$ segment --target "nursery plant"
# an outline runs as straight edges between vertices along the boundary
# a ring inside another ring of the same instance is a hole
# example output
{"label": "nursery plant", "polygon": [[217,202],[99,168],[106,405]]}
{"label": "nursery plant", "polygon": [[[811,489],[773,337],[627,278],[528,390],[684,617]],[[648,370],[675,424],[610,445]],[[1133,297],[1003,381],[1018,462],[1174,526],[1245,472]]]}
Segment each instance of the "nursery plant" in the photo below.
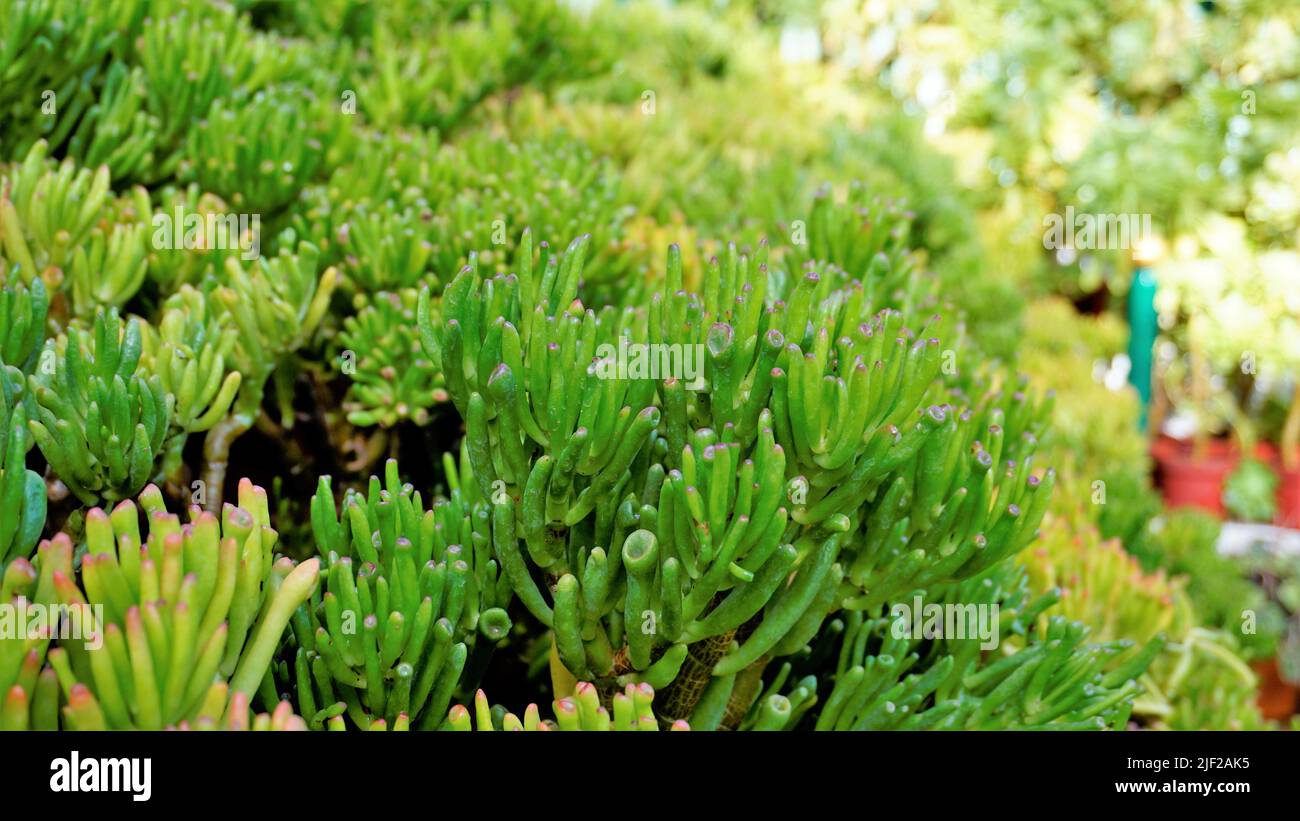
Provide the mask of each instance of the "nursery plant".
{"label": "nursery plant", "polygon": [[1286,624],[1286,613],[1252,578],[1252,569],[1260,560],[1219,555],[1216,548],[1220,532],[1220,522],[1210,514],[1197,510],[1170,511],[1164,516],[1155,530],[1152,541],[1158,551],[1154,559],[1170,574],[1187,578],[1186,588],[1201,624],[1233,635],[1241,646],[1243,656],[1249,660],[1269,658],[1275,655]]}
{"label": "nursery plant", "polygon": [[1247,574],[1264,592],[1266,599],[1262,618],[1267,619],[1272,616],[1275,624],[1277,619],[1273,614],[1280,611],[1283,616],[1283,625],[1276,649],[1278,669],[1283,679],[1294,686],[1300,682],[1300,621],[1296,618],[1300,609],[1300,575],[1295,558],[1276,554],[1256,547],[1243,560]]}
{"label": "nursery plant", "polygon": [[[1245,224],[1219,219],[1200,232],[1217,257],[1176,258],[1162,267],[1161,307],[1167,319],[1169,355],[1163,365],[1164,384],[1174,409],[1193,422],[1192,459],[1202,461],[1208,489],[1220,488],[1221,499],[1206,499],[1209,505],[1249,521],[1271,521],[1281,513],[1282,520],[1291,520],[1292,493],[1279,492],[1279,470],[1288,476],[1293,471],[1298,404],[1288,402],[1297,371],[1297,332],[1293,304],[1274,295],[1289,293],[1298,257],[1291,251],[1252,252],[1245,240]],[[1288,409],[1280,424],[1268,424],[1265,410],[1280,392]],[[1211,438],[1231,432],[1233,439],[1231,453]],[[1178,477],[1185,472],[1175,453],[1165,457]],[[1261,443],[1261,433],[1273,440]]]}

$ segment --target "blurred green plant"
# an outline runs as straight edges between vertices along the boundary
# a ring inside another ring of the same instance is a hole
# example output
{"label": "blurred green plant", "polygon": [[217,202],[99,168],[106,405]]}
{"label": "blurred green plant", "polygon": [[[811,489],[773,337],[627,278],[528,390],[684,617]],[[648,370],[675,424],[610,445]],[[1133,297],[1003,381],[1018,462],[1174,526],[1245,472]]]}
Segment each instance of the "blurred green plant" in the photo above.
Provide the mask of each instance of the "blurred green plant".
{"label": "blurred green plant", "polygon": [[1152,542],[1157,551],[1154,558],[1170,574],[1187,578],[1187,593],[1193,604],[1200,624],[1235,636],[1247,659],[1269,658],[1275,655],[1286,625],[1285,612],[1251,581],[1248,568],[1240,560],[1217,553],[1217,545],[1221,525],[1217,518],[1207,512],[1186,509],[1166,512],[1153,533]]}
{"label": "blurred green plant", "polygon": [[1225,482],[1223,492],[1223,503],[1229,513],[1239,519],[1252,522],[1272,522],[1277,509],[1276,496],[1278,477],[1274,470],[1266,463],[1257,459],[1243,459]]}

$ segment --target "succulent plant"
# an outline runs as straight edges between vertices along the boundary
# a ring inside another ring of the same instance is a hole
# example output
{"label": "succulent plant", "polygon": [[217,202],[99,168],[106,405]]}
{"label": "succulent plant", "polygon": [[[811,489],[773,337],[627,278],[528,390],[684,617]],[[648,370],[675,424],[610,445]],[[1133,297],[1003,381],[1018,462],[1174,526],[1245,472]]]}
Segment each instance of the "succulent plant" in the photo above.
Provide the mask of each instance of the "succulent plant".
{"label": "succulent plant", "polygon": [[134,0],[117,0],[94,8],[63,0],[27,2],[11,0],[4,5],[3,21],[0,25],[0,63],[1,71],[0,111],[11,126],[0,140],[6,157],[23,153],[40,138],[59,148],[79,124],[99,119],[98,96],[103,93],[98,72],[106,58],[123,55],[125,44],[134,36],[146,11],[146,4]]}
{"label": "succulent plant", "polygon": [[[766,56],[779,10],[635,4],[579,11],[557,1],[218,3],[179,0],[0,0],[0,520],[0,608],[26,618],[57,613],[38,631],[0,637],[0,729],[626,730],[1111,729],[1259,725],[1235,638],[1211,629],[1172,573],[1145,572],[1123,551],[1160,559],[1142,435],[1088,372],[1123,343],[1123,328],[1079,327],[1069,303],[1037,304],[1022,378],[983,352],[1012,353],[1021,278],[986,273],[1023,265],[1003,173],[1025,177],[1028,147],[959,169],[929,145],[934,121],[880,105],[872,82],[852,84],[820,64],[787,71]],[[904,621],[900,607],[985,616],[974,634]],[[1111,506],[1074,510],[1086,482],[1110,482]],[[515,715],[487,700],[488,691],[539,703]],[[999,192],[956,192],[988,166]],[[1266,113],[1240,138],[1249,146],[1281,121]],[[1082,191],[1083,178],[1053,154],[1057,175]],[[902,94],[910,71],[886,78]]]}
{"label": "succulent plant", "polygon": [[868,302],[878,307],[893,307],[910,311],[934,284],[928,274],[918,267],[909,241],[913,215],[897,203],[885,201],[861,182],[850,184],[843,202],[836,198],[828,187],[815,192],[806,221],[786,227],[793,235],[787,263],[792,272],[828,265],[835,266],[868,289]]}
{"label": "succulent plant", "polygon": [[158,329],[147,325],[142,342],[142,360],[150,371],[157,374],[162,390],[174,397],[173,424],[178,430],[169,437],[162,470],[164,476],[174,477],[181,467],[182,451],[187,434],[208,431],[226,416],[241,384],[241,373],[228,367],[236,340],[235,328],[228,315],[215,312],[203,294],[186,284],[164,303]]}
{"label": "succulent plant", "polygon": [[214,194],[201,191],[196,183],[184,187],[168,186],[159,193],[159,203],[151,218],[151,232],[147,277],[165,297],[172,295],[186,284],[199,288],[224,268],[227,256],[244,258],[251,252],[261,250],[258,237],[247,235],[255,226],[246,214],[241,228],[239,214],[232,214],[228,205]]}
{"label": "succulent plant", "polygon": [[27,288],[20,282],[8,283],[0,292],[0,361],[25,373],[31,373],[36,366],[38,353],[46,337],[46,322],[49,306],[48,290],[42,280],[35,278]]}
{"label": "succulent plant", "polygon": [[211,688],[197,717],[191,721],[182,721],[174,728],[179,730],[262,731],[307,731],[308,727],[303,719],[292,712],[292,707],[288,701],[280,701],[270,713],[250,714],[249,697],[241,691],[227,697],[226,685],[218,683]]}
{"label": "succulent plant", "polygon": [[[792,730],[798,727],[803,717],[819,704],[818,681],[816,675],[807,675],[794,682],[788,681],[794,665],[786,660],[772,680],[764,685],[762,692],[754,696],[752,706],[736,728],[743,731],[773,731]],[[723,721],[734,722],[734,718],[724,715]]]}
{"label": "succulent plant", "polygon": [[[132,222],[114,222],[110,226],[93,228],[83,244],[75,250],[65,274],[74,316],[89,317],[100,307],[121,308],[140,288],[146,277],[149,248],[149,227],[141,220]],[[147,191],[137,186],[130,196],[134,214],[146,216],[151,213]]]}
{"label": "succulent plant", "polygon": [[1271,522],[1276,514],[1276,495],[1278,480],[1276,472],[1265,462],[1253,458],[1243,460],[1226,480],[1223,490],[1223,504],[1232,515],[1246,521]]}
{"label": "succulent plant", "polygon": [[[1103,668],[1118,647],[1105,644],[1083,644],[1089,633],[1085,625],[1055,616],[1048,629],[1022,650],[963,671],[956,655],[949,655],[917,672],[910,672],[920,656],[887,639],[877,655],[848,657],[855,664],[841,671],[818,719],[816,729],[1118,729],[1125,726],[1134,695],[1140,691],[1135,679],[1152,659],[1147,653],[1107,674]],[[889,618],[878,624],[888,628]]]}
{"label": "succulent plant", "polygon": [[1262,717],[1256,701],[1258,695],[1256,674],[1240,659],[1233,638],[1227,632],[1193,627],[1184,639],[1174,644],[1153,665],[1150,678],[1159,689],[1158,696],[1169,707],[1155,716],[1151,726],[1158,729],[1195,730],[1210,728],[1225,730],[1261,730],[1271,728]]}
{"label": "succulent plant", "polygon": [[[1096,529],[1079,510],[1067,516],[1051,516],[1045,524],[1041,539],[1021,556],[1033,586],[1060,590],[1060,613],[1086,624],[1098,641],[1125,641],[1131,645],[1107,662],[1108,672],[1131,664],[1136,658],[1149,657],[1149,670],[1138,678],[1144,692],[1132,702],[1133,718],[1147,726],[1216,729],[1262,726],[1253,702],[1254,675],[1239,656],[1244,638],[1242,620],[1249,611],[1240,609],[1228,614],[1228,624],[1200,627],[1202,616],[1187,591],[1188,577],[1168,575],[1164,569],[1146,573],[1117,540],[1102,540]],[[1268,620],[1262,601],[1238,601],[1238,606],[1252,605],[1260,608],[1261,621]],[[1201,703],[1209,700],[1215,707],[1208,709]],[[1233,569],[1229,561],[1219,572]],[[1264,624],[1261,629],[1268,631],[1274,625]]]}
{"label": "succulent plant", "polygon": [[487,6],[452,7],[420,16],[420,48],[396,49],[392,44],[412,21],[394,8],[382,23],[371,28],[376,56],[373,75],[359,93],[359,107],[375,125],[388,128],[416,125],[447,133],[462,127],[472,112],[495,93],[508,91],[525,82],[543,89],[563,79],[583,75],[602,59],[594,44],[585,40],[580,26],[574,25],[574,11],[553,0],[534,2],[508,1]]}
{"label": "succulent plant", "polygon": [[59,703],[58,684],[51,669],[43,666],[55,631],[44,614],[49,606],[57,603],[56,576],[69,577],[73,574],[73,549],[70,539],[42,540],[33,561],[21,556],[0,565],[5,570],[0,578],[0,605],[7,609],[6,620],[16,620],[27,627],[21,631],[11,622],[0,637],[0,724],[4,729],[21,730],[30,728],[42,730],[57,729],[59,721]]}
{"label": "succulent plant", "polygon": [[1117,540],[1102,540],[1095,527],[1080,514],[1069,517],[1051,516],[1044,525],[1041,539],[1022,557],[1033,584],[1040,590],[1059,589],[1061,593],[1061,612],[1071,618],[1088,623],[1102,640],[1129,638],[1141,644],[1161,633],[1182,635],[1190,625],[1182,579],[1170,579],[1163,570],[1145,573]]}
{"label": "succulent plant", "polygon": [[[225,199],[235,211],[270,216],[289,204],[323,167],[327,145],[323,143],[328,119],[339,114],[333,103],[308,99],[308,90],[276,87],[228,100],[218,98],[193,130],[189,132],[186,154],[179,171],[183,179],[191,179]],[[250,140],[248,135],[277,135],[275,140]],[[305,126],[309,123],[322,123],[315,128]]]}
{"label": "succulent plant", "polygon": [[21,164],[13,167],[0,183],[0,242],[8,271],[15,271],[19,280],[28,284],[37,275],[45,279],[47,286],[56,287],[62,282],[62,273],[68,266],[77,250],[88,237],[109,195],[110,176],[106,165],[94,170],[78,168],[72,160],[66,160],[53,170],[46,161],[48,144],[39,140],[32,147]]}
{"label": "succulent plant", "polygon": [[[1047,408],[1014,394],[1005,411],[991,401],[961,413],[946,405],[921,406],[935,390],[940,363],[939,321],[909,342],[901,314],[885,312],[868,324],[865,286],[835,271],[803,277],[767,312],[765,248],[754,261],[732,251],[708,273],[703,296],[682,290],[680,259],[670,254],[668,276],[645,310],[583,309],[577,298],[586,239],[579,239],[561,256],[543,250],[537,270],[524,255],[518,275],[483,277],[471,263],[446,287],[435,319],[427,291],[421,297],[420,324],[425,349],[442,362],[450,395],[466,420],[467,452],[485,496],[499,482],[508,492],[494,501],[494,535],[503,568],[527,610],[554,631],[556,656],[568,673],[600,682],[641,680],[666,690],[664,716],[691,719],[712,699],[727,708],[726,680],[799,650],[838,607],[869,611],[912,589],[976,576],[1022,549],[1032,539],[1050,498],[1052,475],[1032,471],[1032,442]],[[675,371],[641,373],[614,360],[631,344],[679,353]],[[686,373],[685,351],[700,352],[700,373]],[[550,583],[539,588],[529,566],[543,570]],[[751,704],[732,708],[738,720]]]}
{"label": "succulent plant", "polygon": [[[212,292],[220,313],[227,315],[238,333],[233,356],[234,364],[241,375],[240,389],[229,414],[208,430],[205,440],[203,480],[209,492],[220,501],[231,443],[253,425],[261,411],[266,383],[283,359],[308,343],[324,317],[338,277],[335,267],[318,272],[319,250],[304,242],[294,254],[284,249],[274,258],[260,257],[247,269],[234,257],[226,257],[223,283]],[[281,424],[291,428],[294,418],[292,412],[282,416]]]}
{"label": "succulent plant", "polygon": [[69,490],[87,506],[102,501],[115,502],[132,496],[157,476],[174,406],[174,397],[163,389],[160,378],[140,366],[142,347],[140,326],[135,318],[123,323],[115,310],[97,312],[92,333],[86,334],[72,326],[61,339],[47,341],[42,364],[28,380],[37,411],[28,423],[37,446]]}
{"label": "succulent plant", "polygon": [[143,69],[139,67],[129,67],[121,61],[114,61],[104,73],[103,86],[94,102],[89,106],[68,138],[67,154],[86,166],[107,166],[112,176],[118,180],[151,176],[159,121],[146,110],[147,86]]}
{"label": "succulent plant", "polygon": [[0,731],[24,731],[29,729],[41,731],[53,731],[59,729],[59,683],[52,667],[39,668],[40,658],[36,650],[25,655],[17,683],[8,688],[0,702]]}
{"label": "succulent plant", "polygon": [[45,523],[47,502],[45,482],[41,476],[26,467],[26,458],[33,441],[27,425],[28,410],[21,398],[23,393],[21,373],[0,361],[0,470],[0,568],[4,568],[10,559],[28,558],[39,539]]}
{"label": "succulent plant", "polygon": [[[219,517],[194,505],[187,525],[167,512],[159,488],[150,485],[140,496],[140,507],[126,500],[109,512],[92,507],[85,519],[87,553],[82,561],[81,586],[63,572],[53,573],[54,590],[69,612],[94,621],[78,632],[83,641],[65,641],[50,656],[78,728],[156,729],[214,716],[214,688],[220,677],[221,694],[252,696],[270,688],[269,669],[291,615],[316,587],[319,561],[312,559],[296,566],[288,559],[273,560],[277,534],[270,526],[265,492],[244,479],[240,484],[239,507],[227,504]],[[145,534],[140,529],[141,512],[149,523]],[[55,538],[69,544],[66,534]]]}
{"label": "succulent plant", "polygon": [[511,622],[506,610],[513,595],[507,580],[500,574],[488,512],[469,476],[445,459],[453,489],[449,498],[436,500],[427,511],[418,492],[401,481],[396,461],[388,461],[383,482],[372,476],[367,493],[348,492],[337,508],[329,477],[323,477],[312,503],[312,521],[317,547],[326,563],[320,594],[295,616],[294,631],[298,645],[292,669],[302,715],[316,728],[345,714],[359,728],[406,726],[413,723],[422,728],[435,728],[443,717],[464,670],[510,632]]}
{"label": "succulent plant", "polygon": [[404,289],[398,292],[379,292],[372,295],[359,294],[356,298],[359,308],[356,314],[344,319],[338,342],[344,348],[339,355],[340,369],[352,381],[344,403],[350,424],[363,427],[377,425],[389,427],[408,419],[418,424],[426,424],[430,418],[430,409],[447,401],[440,367],[423,352],[415,326],[418,290]]}
{"label": "succulent plant", "polygon": [[[628,684],[623,692],[613,694],[609,708],[602,704],[597,688],[589,682],[578,682],[572,695],[554,701],[555,719],[542,720],[537,704],[529,704],[522,719],[502,708],[491,708],[484,692],[480,690],[476,693],[473,712],[461,704],[452,708],[443,727],[455,731],[551,731],[658,731],[661,727],[652,709],[654,690],[647,684]],[[685,721],[676,721],[666,728],[675,731],[690,730]]]}
{"label": "succulent plant", "polygon": [[273,38],[259,34],[229,6],[198,5],[179,9],[175,14],[152,16],[141,28],[136,57],[145,79],[146,109],[157,122],[157,163],[150,176],[162,180],[176,173],[182,160],[185,142],[194,125],[206,117],[215,102],[239,92],[258,91],[273,82],[290,79],[293,51]]}
{"label": "succulent plant", "polygon": [[1217,549],[1222,523],[1210,512],[1194,509],[1168,511],[1154,526],[1151,542],[1156,549],[1154,559],[1171,577],[1185,577],[1186,593],[1191,602],[1200,626],[1232,635],[1246,660],[1266,659],[1276,655],[1281,640],[1288,628],[1287,612],[1279,601],[1272,600],[1268,592],[1269,584],[1256,585],[1252,580],[1252,575],[1277,579],[1271,561],[1258,562],[1259,554],[1237,557],[1220,554]]}

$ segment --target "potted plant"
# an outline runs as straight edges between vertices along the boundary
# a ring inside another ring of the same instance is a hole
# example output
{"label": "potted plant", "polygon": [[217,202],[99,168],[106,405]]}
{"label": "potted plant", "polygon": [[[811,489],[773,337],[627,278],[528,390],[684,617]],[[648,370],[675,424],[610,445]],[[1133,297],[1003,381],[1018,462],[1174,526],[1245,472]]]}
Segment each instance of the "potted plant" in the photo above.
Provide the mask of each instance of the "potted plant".
{"label": "potted plant", "polygon": [[[1275,517],[1279,481],[1276,475],[1278,450],[1260,436],[1262,409],[1274,387],[1295,376],[1295,314],[1280,296],[1278,277],[1293,276],[1295,268],[1286,266],[1290,252],[1251,253],[1243,222],[1216,217],[1205,221],[1196,238],[1185,237],[1174,246],[1183,248],[1162,270],[1158,301],[1164,333],[1160,345],[1160,368],[1165,395],[1174,409],[1153,448],[1163,493],[1170,507],[1192,506],[1253,521],[1270,521]],[[1289,460],[1296,460],[1294,441],[1300,434],[1300,417],[1293,421],[1289,415],[1276,438],[1291,440]]]}
{"label": "potted plant", "polygon": [[1256,547],[1242,557],[1247,574],[1265,594],[1267,601],[1265,607],[1280,610],[1284,617],[1284,626],[1274,656],[1258,658],[1252,665],[1259,675],[1259,705],[1267,718],[1284,719],[1295,713],[1300,705],[1300,557],[1282,555]]}
{"label": "potted plant", "polygon": [[1261,429],[1270,442],[1276,445],[1274,464],[1279,474],[1276,523],[1285,527],[1300,528],[1300,290],[1296,287],[1300,274],[1300,253],[1293,251],[1275,251],[1260,255],[1258,262],[1258,288],[1269,294],[1273,311],[1270,320],[1270,330],[1275,343],[1268,354],[1275,359],[1267,363],[1259,381],[1261,392]]}
{"label": "potted plant", "polygon": [[1296,379],[1289,403],[1279,442],[1280,479],[1278,490],[1278,502],[1277,523],[1285,527],[1300,528],[1300,379]]}

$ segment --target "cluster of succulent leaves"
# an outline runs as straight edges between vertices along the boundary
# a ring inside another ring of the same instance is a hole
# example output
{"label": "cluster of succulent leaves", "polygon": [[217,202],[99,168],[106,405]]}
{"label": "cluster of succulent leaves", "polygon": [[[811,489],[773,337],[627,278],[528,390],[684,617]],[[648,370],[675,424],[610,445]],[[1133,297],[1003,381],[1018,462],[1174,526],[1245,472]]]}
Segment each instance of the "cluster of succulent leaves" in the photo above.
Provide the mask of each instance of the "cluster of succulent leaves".
{"label": "cluster of succulent leaves", "polygon": [[[967,238],[937,239],[940,205],[914,211],[895,197],[909,182],[812,188],[774,162],[744,214],[725,183],[746,176],[745,143],[720,107],[665,155],[699,162],[660,168],[662,190],[587,130],[503,129],[560,90],[615,105],[642,100],[597,34],[608,13],[584,25],[558,3],[267,4],[248,13],[203,1],[117,0],[102,7],[2,0],[0,108],[13,127],[0,136],[0,456],[0,602],[103,613],[84,626],[102,645],[45,637],[0,638],[0,723],[11,728],[309,727],[313,729],[548,728],[535,707],[519,718],[486,702],[496,662],[511,654],[547,671],[558,729],[1117,728],[1125,725],[1155,653],[1063,615],[1053,592],[1033,589],[1014,559],[1032,545],[1051,502],[1055,475],[1039,452],[1052,403],[983,358],[933,260],[958,257]],[[969,640],[894,637],[891,605],[917,596],[1005,612],[995,651]],[[684,16],[666,83],[727,83],[735,55]],[[659,220],[678,207],[704,231],[736,237],[682,250]],[[274,504],[244,476],[265,458],[292,489]]]}
{"label": "cluster of succulent leaves", "polygon": [[193,505],[187,525],[167,511],[161,490],[150,484],[140,496],[139,505],[125,500],[110,511],[92,507],[85,516],[84,549],[77,547],[79,573],[74,570],[74,540],[64,531],[40,543],[34,563],[20,557],[6,567],[0,601],[13,608],[5,637],[0,638],[0,687],[6,694],[0,713],[5,729],[156,729],[191,726],[235,729],[247,724],[251,697],[260,693],[274,714],[254,722],[283,729],[300,725],[287,703],[278,704],[268,675],[290,617],[318,584],[318,559],[298,564],[287,558],[275,559],[277,532],[270,527],[266,492],[245,480],[240,483],[238,506],[227,503],[219,516]]}
{"label": "cluster of succulent leaves", "polygon": [[[455,731],[552,731],[659,731],[660,724],[652,709],[654,690],[647,684],[628,684],[622,692],[613,694],[609,710],[603,705],[597,688],[591,682],[577,682],[572,695],[554,701],[554,719],[542,719],[537,704],[529,704],[522,719],[500,706],[492,707],[482,689],[476,693],[473,712],[461,705],[452,708],[446,719],[446,728]],[[685,721],[675,721],[667,728],[676,731],[691,729]]]}
{"label": "cluster of succulent leaves", "polygon": [[[492,500],[492,534],[502,568],[525,609],[551,629],[560,673],[612,691],[639,680],[666,691],[659,716],[701,728],[740,726],[771,661],[800,653],[837,611],[881,619],[888,604],[913,592],[969,582],[965,595],[992,588],[1008,560],[1031,542],[1050,501],[1052,473],[1034,469],[1033,448],[1049,407],[1019,391],[970,399],[939,380],[946,322],[937,316],[910,329],[901,311],[878,306],[911,301],[910,292],[868,292],[888,282],[889,256],[856,279],[835,265],[773,270],[764,244],[751,257],[732,248],[703,275],[704,293],[686,289],[677,253],[653,291],[634,305],[586,307],[578,295],[585,244],[576,240],[563,255],[541,254],[539,263],[488,277],[471,263],[445,288],[437,312],[428,291],[420,298],[420,332],[427,351],[442,362],[448,392],[466,423],[466,453],[483,496]],[[1058,713],[1035,704],[1035,718],[1086,725],[1102,714],[1120,725],[1147,655],[1106,681],[1106,700],[1091,699],[1102,683],[1101,660],[1118,649],[1084,644],[1087,628],[1076,624],[1068,642],[1057,634],[1069,625],[1062,619],[1030,635],[1059,651],[1039,678],[1071,697]],[[614,359],[628,349],[699,353],[700,372],[647,380]],[[991,702],[960,720],[982,727],[997,710]],[[913,710],[934,692],[923,688],[910,695]]]}

